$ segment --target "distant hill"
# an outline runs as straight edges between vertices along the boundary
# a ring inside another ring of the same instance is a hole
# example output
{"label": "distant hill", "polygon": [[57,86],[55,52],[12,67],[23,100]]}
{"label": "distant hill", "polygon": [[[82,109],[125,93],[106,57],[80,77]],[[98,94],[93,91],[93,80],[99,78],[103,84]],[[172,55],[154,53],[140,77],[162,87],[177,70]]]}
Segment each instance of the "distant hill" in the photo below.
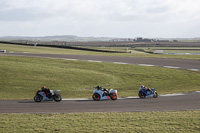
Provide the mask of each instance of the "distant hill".
{"label": "distant hill", "polygon": [[[112,42],[118,42],[120,41],[127,42],[127,41],[131,42],[135,41],[138,37],[137,37],[129,38],[106,37],[79,37],[75,35],[56,35],[54,36],[40,36],[36,37],[26,36],[6,36],[0,37],[0,40],[3,41],[20,40],[27,40],[36,42],[39,41],[58,41],[75,42],[97,42],[101,41]],[[200,43],[200,37],[195,37],[197,38],[143,38],[144,41],[145,40],[169,40],[174,41],[172,40],[184,41],[188,42],[189,41],[199,41]],[[143,37],[139,37],[140,38],[142,38]]]}
{"label": "distant hill", "polygon": [[73,35],[57,35],[55,36],[51,36],[35,37],[19,36],[8,36],[0,37],[0,40],[25,40],[38,41],[36,40],[43,41],[63,41],[74,42],[78,41],[82,42],[95,41],[109,41],[115,38],[103,37],[80,37]]}

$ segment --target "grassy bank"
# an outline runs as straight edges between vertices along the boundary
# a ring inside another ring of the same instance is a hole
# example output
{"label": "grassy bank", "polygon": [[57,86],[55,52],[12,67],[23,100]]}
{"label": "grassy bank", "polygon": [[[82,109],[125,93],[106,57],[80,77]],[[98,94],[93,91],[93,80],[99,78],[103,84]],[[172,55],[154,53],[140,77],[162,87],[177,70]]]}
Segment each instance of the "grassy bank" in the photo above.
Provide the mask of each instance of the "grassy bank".
{"label": "grassy bank", "polygon": [[179,70],[155,67],[151,67],[130,65],[119,64],[105,63],[90,62],[82,61],[70,61],[54,59],[20,57],[4,56],[0,56],[0,74],[0,99],[32,99],[37,89],[44,85],[53,90],[59,89],[63,98],[91,98],[93,90],[92,88],[98,85],[100,85],[106,88],[113,88],[118,90],[119,97],[136,96],[138,92],[138,88],[143,85],[156,88],[159,94],[174,93],[194,91],[200,90],[200,72],[194,72],[183,70]]}
{"label": "grassy bank", "polygon": [[7,132],[147,132],[190,132],[200,132],[200,111],[183,111],[181,112],[143,112],[121,113],[86,113],[64,114],[0,114],[0,131]]}
{"label": "grassy bank", "polygon": [[[124,47],[120,48],[121,47],[115,47],[107,48],[95,47],[95,49],[108,50],[115,51],[132,51],[132,53],[112,53],[100,52],[96,52],[80,50],[67,49],[57,48],[38,47],[30,46],[11,45],[5,44],[0,44],[0,49],[4,49],[8,51],[6,52],[21,52],[36,53],[53,54],[68,54],[85,55],[95,55],[112,56],[119,56],[136,57],[144,57],[161,58],[170,58],[187,59],[195,59],[200,60],[200,55],[171,55],[153,54],[149,54],[145,52],[137,51],[131,48],[128,48],[128,50]],[[144,49],[146,51],[153,51],[146,48],[141,48]]]}

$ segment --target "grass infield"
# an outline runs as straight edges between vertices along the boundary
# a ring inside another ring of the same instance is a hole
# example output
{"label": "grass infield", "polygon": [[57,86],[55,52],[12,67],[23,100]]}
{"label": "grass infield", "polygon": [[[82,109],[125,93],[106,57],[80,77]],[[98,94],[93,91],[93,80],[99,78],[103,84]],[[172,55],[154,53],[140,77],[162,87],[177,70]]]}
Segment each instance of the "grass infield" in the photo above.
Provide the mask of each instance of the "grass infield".
{"label": "grass infield", "polygon": [[61,114],[0,114],[0,132],[96,132],[114,132],[112,133],[121,132],[139,132],[144,133],[142,132],[148,133],[157,132],[161,133],[168,132],[172,132],[170,133],[177,132],[185,133],[192,132],[200,132],[200,111],[182,111],[180,112],[142,112],[120,113],[83,113]]}
{"label": "grass infield", "polygon": [[0,99],[32,99],[36,92],[41,86],[45,86],[51,89],[56,90],[56,89],[61,90],[60,94],[61,94],[63,98],[91,98],[93,90],[92,88],[98,85],[100,85],[108,89],[112,88],[118,90],[118,96],[121,97],[133,96],[137,96],[139,87],[142,85],[156,89],[159,94],[178,93],[185,92],[196,91],[200,90],[200,72],[195,72],[189,71],[155,67],[151,67],[131,65],[92,62],[80,61],[71,61],[55,59],[36,58],[24,57],[0,56],[0,75]]}

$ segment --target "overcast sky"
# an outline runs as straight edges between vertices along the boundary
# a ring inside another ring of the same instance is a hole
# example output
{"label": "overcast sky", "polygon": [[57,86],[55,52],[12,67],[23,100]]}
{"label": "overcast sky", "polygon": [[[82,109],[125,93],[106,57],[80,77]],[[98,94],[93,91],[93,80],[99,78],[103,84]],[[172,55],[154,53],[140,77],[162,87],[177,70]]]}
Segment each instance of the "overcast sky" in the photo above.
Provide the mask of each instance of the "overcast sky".
{"label": "overcast sky", "polygon": [[166,38],[171,37],[178,37],[182,38],[187,37],[200,37],[200,0],[0,0],[0,36],[39,36],[62,35],[75,35],[83,37],[89,36],[100,37],[125,37],[123,38],[145,37],[149,38],[162,37]]}

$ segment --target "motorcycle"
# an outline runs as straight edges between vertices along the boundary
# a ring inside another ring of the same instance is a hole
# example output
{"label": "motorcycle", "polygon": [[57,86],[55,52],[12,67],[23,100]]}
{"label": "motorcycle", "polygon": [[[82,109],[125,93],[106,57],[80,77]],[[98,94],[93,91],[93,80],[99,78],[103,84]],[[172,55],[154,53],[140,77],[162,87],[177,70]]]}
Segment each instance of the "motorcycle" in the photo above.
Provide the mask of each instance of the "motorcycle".
{"label": "motorcycle", "polygon": [[53,101],[53,100],[57,102],[60,102],[62,99],[61,95],[57,94],[57,93],[61,91],[59,90],[55,90],[57,91],[50,90],[50,93],[48,94],[45,92],[41,90],[38,90],[36,93],[35,97],[34,95],[34,100],[35,102],[48,101]]}
{"label": "motorcycle", "polygon": [[101,88],[97,87],[96,87],[93,92],[93,93],[92,97],[94,101],[105,100],[109,99],[116,100],[117,98],[117,90],[110,89],[108,90],[105,89],[100,87]]}
{"label": "motorcycle", "polygon": [[145,98],[150,97],[157,98],[158,97],[158,93],[156,92],[154,88],[148,89],[140,88],[139,91],[138,96],[141,98]]}

